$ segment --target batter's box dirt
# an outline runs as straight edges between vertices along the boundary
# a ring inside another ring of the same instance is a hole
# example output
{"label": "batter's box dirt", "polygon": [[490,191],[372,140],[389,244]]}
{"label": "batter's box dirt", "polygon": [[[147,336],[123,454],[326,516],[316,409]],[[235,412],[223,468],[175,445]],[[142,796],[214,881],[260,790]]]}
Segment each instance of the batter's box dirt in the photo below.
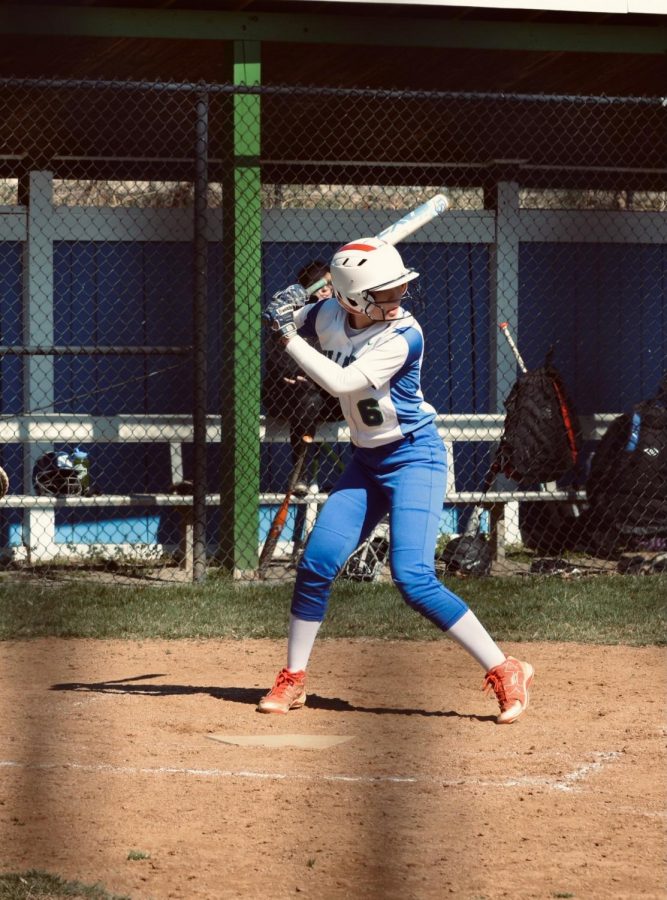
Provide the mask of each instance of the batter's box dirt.
{"label": "batter's box dirt", "polygon": [[482,672],[469,657],[447,639],[418,643],[321,640],[311,662],[308,706],[285,716],[258,716],[254,707],[283,663],[284,644],[265,641],[95,641],[51,639],[3,643],[0,701],[0,824],[3,872],[41,869],[139,900],[308,897],[319,898],[539,898],[664,898],[663,851],[667,763],[664,738],[667,669],[662,648],[594,647],[576,644],[522,644],[503,648],[531,661],[537,670],[529,711],[515,726],[497,727],[494,704],[481,694]]}

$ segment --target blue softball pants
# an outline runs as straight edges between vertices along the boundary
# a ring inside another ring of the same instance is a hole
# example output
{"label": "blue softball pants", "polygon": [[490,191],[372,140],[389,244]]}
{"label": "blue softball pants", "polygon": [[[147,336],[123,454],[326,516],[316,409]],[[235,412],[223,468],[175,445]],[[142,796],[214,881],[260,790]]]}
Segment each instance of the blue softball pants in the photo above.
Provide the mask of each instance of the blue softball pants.
{"label": "blue softball pants", "polygon": [[402,439],[377,448],[355,448],[353,456],[321,510],[308,540],[298,568],[291,607],[292,615],[304,620],[322,621],[325,616],[332,583],[350,555],[368,536],[386,513],[390,515],[390,567],[393,581],[408,604],[443,630],[450,628],[468,609],[464,601],[444,586],[437,578],[434,565],[434,555],[446,484],[446,450],[435,426],[430,424]]}

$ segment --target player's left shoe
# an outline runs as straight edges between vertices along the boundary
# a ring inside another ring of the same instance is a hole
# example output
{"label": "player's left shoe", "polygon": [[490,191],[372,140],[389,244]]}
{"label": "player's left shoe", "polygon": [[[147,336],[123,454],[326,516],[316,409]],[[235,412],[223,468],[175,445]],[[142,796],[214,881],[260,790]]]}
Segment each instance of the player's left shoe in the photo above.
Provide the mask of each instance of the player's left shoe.
{"label": "player's left shoe", "polygon": [[508,656],[505,662],[486,672],[483,689],[486,693],[493,690],[500,706],[500,713],[496,720],[498,724],[510,724],[518,719],[529,706],[529,689],[534,676],[534,669],[531,664]]}
{"label": "player's left shoe", "polygon": [[306,701],[305,681],[306,677],[305,671],[291,672],[284,667],[278,674],[273,686],[267,695],[261,698],[257,708],[258,712],[285,714],[291,710],[303,707]]}

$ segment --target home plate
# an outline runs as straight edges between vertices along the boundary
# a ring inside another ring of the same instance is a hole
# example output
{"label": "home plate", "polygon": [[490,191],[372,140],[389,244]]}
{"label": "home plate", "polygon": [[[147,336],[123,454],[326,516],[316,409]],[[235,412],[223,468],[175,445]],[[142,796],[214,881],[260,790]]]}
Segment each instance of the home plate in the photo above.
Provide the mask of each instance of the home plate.
{"label": "home plate", "polygon": [[237,746],[275,748],[293,747],[309,749],[325,749],[351,740],[352,736],[330,735],[297,734],[263,735],[244,735],[210,734],[207,738],[223,743]]}

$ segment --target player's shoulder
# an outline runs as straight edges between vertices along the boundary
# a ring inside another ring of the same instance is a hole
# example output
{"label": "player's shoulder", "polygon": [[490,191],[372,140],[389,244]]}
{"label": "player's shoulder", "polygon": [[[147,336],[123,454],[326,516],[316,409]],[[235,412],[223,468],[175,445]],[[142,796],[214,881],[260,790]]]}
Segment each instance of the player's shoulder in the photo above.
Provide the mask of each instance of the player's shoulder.
{"label": "player's shoulder", "polygon": [[308,311],[306,315],[314,320],[329,322],[340,318],[341,314],[345,315],[344,311],[338,302],[333,298],[327,298],[311,304],[307,307]]}
{"label": "player's shoulder", "polygon": [[409,312],[407,315],[396,321],[395,329],[395,333],[405,335],[413,334],[417,336],[423,337],[423,331],[417,319]]}
{"label": "player's shoulder", "polygon": [[333,297],[317,302],[313,321],[317,322],[317,330],[321,333],[329,330],[333,328],[343,327],[347,313]]}
{"label": "player's shoulder", "polygon": [[306,311],[303,321],[303,335],[306,336],[316,337],[323,332],[329,329],[336,322],[337,310],[343,311],[337,302],[330,299],[324,299],[308,305],[305,307]]}
{"label": "player's shoulder", "polygon": [[410,314],[400,321],[396,325],[395,333],[404,338],[411,351],[421,353],[424,343],[423,333],[421,327],[416,319]]}

